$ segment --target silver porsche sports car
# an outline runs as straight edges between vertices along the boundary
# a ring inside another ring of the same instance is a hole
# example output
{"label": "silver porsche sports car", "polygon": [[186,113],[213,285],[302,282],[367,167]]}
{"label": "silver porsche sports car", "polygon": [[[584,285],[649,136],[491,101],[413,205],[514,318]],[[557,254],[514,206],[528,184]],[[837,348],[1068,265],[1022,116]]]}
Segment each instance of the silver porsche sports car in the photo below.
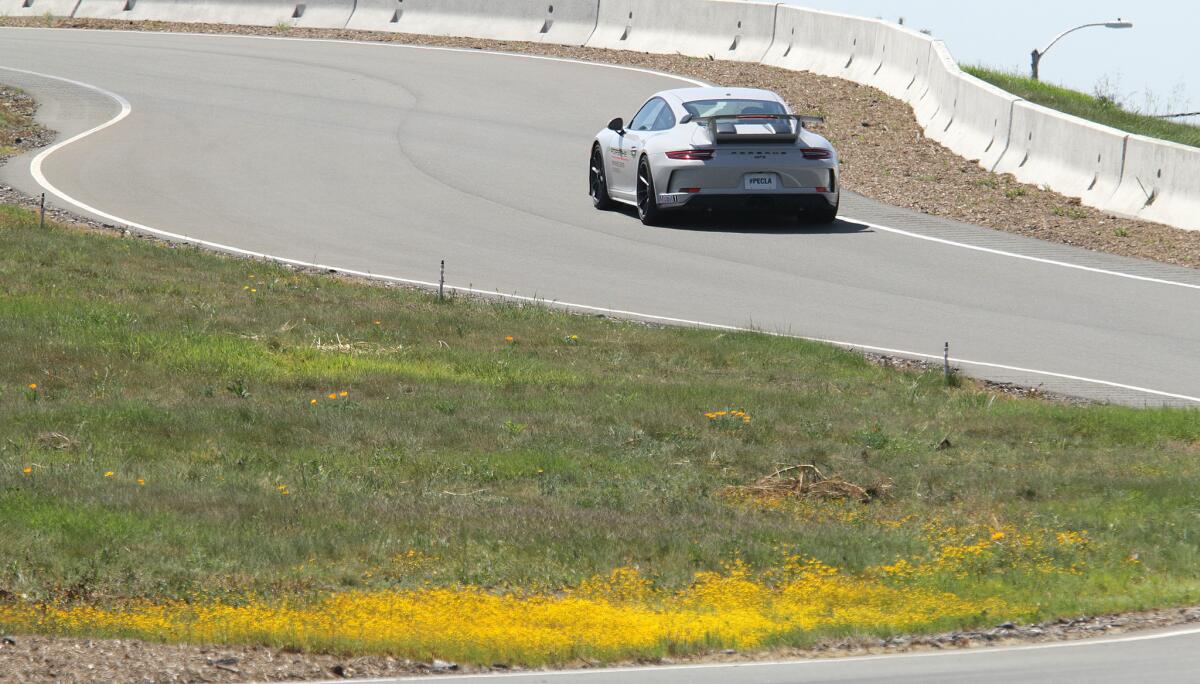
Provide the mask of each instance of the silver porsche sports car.
{"label": "silver porsche sports car", "polygon": [[597,209],[610,209],[615,202],[636,206],[643,224],[657,225],[671,213],[687,208],[766,209],[797,212],[802,220],[825,224],[835,220],[840,202],[838,154],[824,137],[804,128],[806,123],[820,123],[820,118],[794,115],[780,96],[767,90],[736,88],[686,88],[659,92],[649,99],[627,125],[618,117],[596,136],[590,155],[590,194]]}

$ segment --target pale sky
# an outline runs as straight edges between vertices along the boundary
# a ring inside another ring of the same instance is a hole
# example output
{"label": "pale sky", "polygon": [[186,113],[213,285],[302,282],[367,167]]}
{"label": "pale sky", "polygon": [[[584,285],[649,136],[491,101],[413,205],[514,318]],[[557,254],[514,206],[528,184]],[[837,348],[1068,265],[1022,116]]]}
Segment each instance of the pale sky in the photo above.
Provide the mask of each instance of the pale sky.
{"label": "pale sky", "polygon": [[[1133,107],[1161,114],[1200,110],[1200,0],[1006,0],[1002,2],[979,0],[782,0],[801,6],[894,21],[903,16],[908,27],[918,30],[929,29],[935,37],[943,40],[960,63],[1015,69],[1028,76],[1031,50],[1043,48],[1057,34],[1076,25],[1122,18],[1135,23],[1133,30],[1090,28],[1073,33],[1062,40],[1041,60],[1041,79],[1091,93],[1105,80]],[[1187,120],[1200,125],[1200,116]]]}

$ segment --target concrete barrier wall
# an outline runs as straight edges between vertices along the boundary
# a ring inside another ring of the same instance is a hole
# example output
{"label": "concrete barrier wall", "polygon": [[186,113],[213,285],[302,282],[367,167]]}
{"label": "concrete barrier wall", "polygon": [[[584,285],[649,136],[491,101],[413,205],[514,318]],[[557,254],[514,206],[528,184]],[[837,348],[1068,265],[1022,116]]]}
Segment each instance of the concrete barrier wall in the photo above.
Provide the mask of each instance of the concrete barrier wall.
{"label": "concrete barrier wall", "polygon": [[932,59],[928,76],[928,89],[924,97],[913,106],[918,120],[928,136],[960,155],[992,171],[1008,149],[1013,107],[1021,99],[961,71],[943,43],[936,41],[931,46]]}
{"label": "concrete barrier wall", "polygon": [[591,47],[659,53],[674,53],[716,59],[757,62],[764,58],[775,35],[776,8],[774,4],[747,2],[743,0],[600,0],[598,26],[586,45]]}
{"label": "concrete barrier wall", "polygon": [[874,43],[875,50],[867,64],[875,66],[865,82],[876,87],[890,95],[911,105],[919,101],[928,89],[928,79],[931,62],[934,58],[933,47],[935,42],[925,35],[897,26],[879,22],[877,26],[878,34]]}
{"label": "concrete barrier wall", "polygon": [[850,79],[856,62],[862,63],[870,53],[867,47],[867,35],[874,20],[804,9],[788,5],[778,5],[777,10],[775,41],[762,61],[767,64],[784,68],[808,71],[823,75]]}
{"label": "concrete barrier wall", "polygon": [[1116,213],[1193,230],[1200,230],[1200,149],[1132,134],[1127,140],[1122,182],[1106,208]]}
{"label": "concrete barrier wall", "polygon": [[68,17],[72,15],[78,0],[0,0],[0,16],[43,16],[47,14],[62,17]]}
{"label": "concrete barrier wall", "polygon": [[911,104],[919,100],[927,90],[932,41],[929,37],[883,21],[804,9],[790,5],[778,5],[777,10],[775,41],[762,61],[767,64],[847,79],[876,87],[892,96]]}
{"label": "concrete barrier wall", "polygon": [[583,45],[595,29],[599,7],[599,0],[359,0],[347,27],[353,29],[387,31],[446,36],[464,36],[503,40],[514,40],[571,45]]}
{"label": "concrete barrier wall", "polygon": [[81,0],[73,16],[81,18],[120,19],[128,18],[136,5],[136,0],[132,4],[127,0]]}
{"label": "concrete barrier wall", "polygon": [[194,23],[216,23],[263,26],[286,25],[328,28],[343,28],[349,20],[354,7],[354,0],[81,0],[75,13],[75,17],[135,20],[149,20]]}
{"label": "concrete barrier wall", "polygon": [[1022,182],[1048,186],[1065,195],[1080,198],[1087,205],[1103,208],[1108,206],[1122,179],[1127,134],[1118,130],[1072,117],[1032,103],[1021,101],[1014,104],[1008,149],[995,167],[996,172],[1013,174]]}

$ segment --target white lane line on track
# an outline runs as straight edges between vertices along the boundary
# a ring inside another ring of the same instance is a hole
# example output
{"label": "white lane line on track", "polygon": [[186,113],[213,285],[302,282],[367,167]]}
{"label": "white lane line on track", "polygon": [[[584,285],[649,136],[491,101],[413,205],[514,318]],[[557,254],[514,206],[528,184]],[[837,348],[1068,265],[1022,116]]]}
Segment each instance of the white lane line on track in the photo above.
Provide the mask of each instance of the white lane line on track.
{"label": "white lane line on track", "polygon": [[[1187,628],[1174,631],[1096,639],[1086,639],[1002,647],[965,648],[954,650],[860,656],[816,658],[805,660],[657,666],[603,668],[586,670],[535,671],[497,674],[476,674],[447,676],[452,679],[504,679],[518,677],[581,677],[591,675],[606,675],[630,673],[686,671],[705,669],[735,668],[739,669],[835,666],[844,663],[993,654],[1066,648],[1078,648],[1110,645],[1189,636],[1200,634],[1200,628]],[[355,680],[356,684],[380,684],[388,682],[435,681],[441,677],[425,675],[412,677],[382,678]],[[333,684],[347,680],[312,681],[306,684]]]}
{"label": "white lane line on track", "polygon": [[[208,247],[216,250],[308,268],[312,268],[427,288],[438,287],[437,283],[355,270],[303,261],[256,252],[154,228],[103,211],[80,201],[60,190],[45,177],[42,171],[43,162],[57,150],[120,122],[132,112],[132,106],[124,97],[101,87],[62,77],[0,65],[0,69],[68,83],[103,94],[117,102],[122,109],[118,115],[104,123],[52,146],[35,156],[30,165],[31,175],[40,186],[63,201],[87,212],[133,229],[163,237]],[[603,313],[701,328],[764,334],[835,345],[841,347],[923,359],[942,360],[943,356],[835,340],[779,333],[721,324],[498,292],[459,286],[446,286],[450,291],[576,310]],[[1023,373],[1096,385],[1200,404],[1200,397],[1186,395],[1098,379],[1014,366],[951,357],[951,362],[961,365]],[[1004,256],[1169,285],[1193,288],[1197,286],[1086,267],[935,238],[861,221],[870,227],[907,236]],[[252,37],[271,40],[305,40],[313,42],[372,45],[497,55],[567,62],[648,73],[698,83],[690,79],[637,68],[559,58],[430,46],[410,46],[380,43],[273,37]],[[222,34],[175,34],[192,36],[247,37]]]}
{"label": "white lane line on track", "polygon": [[876,229],[903,236],[970,250],[1050,265],[1105,275],[1171,286],[1200,290],[1200,284],[1187,283],[1127,273],[1044,258],[963,243],[877,224],[866,220],[843,216],[843,220],[864,225]]}

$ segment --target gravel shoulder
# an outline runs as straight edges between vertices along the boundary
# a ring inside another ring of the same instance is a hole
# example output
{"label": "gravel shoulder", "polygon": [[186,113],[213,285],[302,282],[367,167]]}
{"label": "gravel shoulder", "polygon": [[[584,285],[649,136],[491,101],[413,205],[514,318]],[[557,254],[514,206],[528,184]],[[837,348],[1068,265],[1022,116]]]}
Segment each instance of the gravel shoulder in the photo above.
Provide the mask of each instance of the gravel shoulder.
{"label": "gravel shoulder", "polygon": [[0,164],[15,155],[47,145],[54,139],[56,133],[40,126],[33,120],[38,106],[32,97],[17,88],[0,85]]}
{"label": "gravel shoulder", "polygon": [[1018,183],[1013,176],[992,174],[924,136],[909,106],[871,87],[829,77],[759,65],[698,58],[531,43],[345,30],[75,19],[0,17],[0,26],[13,26],[235,34],[384,42],[517,52],[644,67],[728,85],[767,88],[781,93],[797,111],[824,114],[829,121],[821,131],[836,145],[842,155],[844,187],[873,199],[920,212],[1067,245],[1192,268],[1200,267],[1200,231],[1188,231],[1159,224],[1116,217],[1040,187]]}

